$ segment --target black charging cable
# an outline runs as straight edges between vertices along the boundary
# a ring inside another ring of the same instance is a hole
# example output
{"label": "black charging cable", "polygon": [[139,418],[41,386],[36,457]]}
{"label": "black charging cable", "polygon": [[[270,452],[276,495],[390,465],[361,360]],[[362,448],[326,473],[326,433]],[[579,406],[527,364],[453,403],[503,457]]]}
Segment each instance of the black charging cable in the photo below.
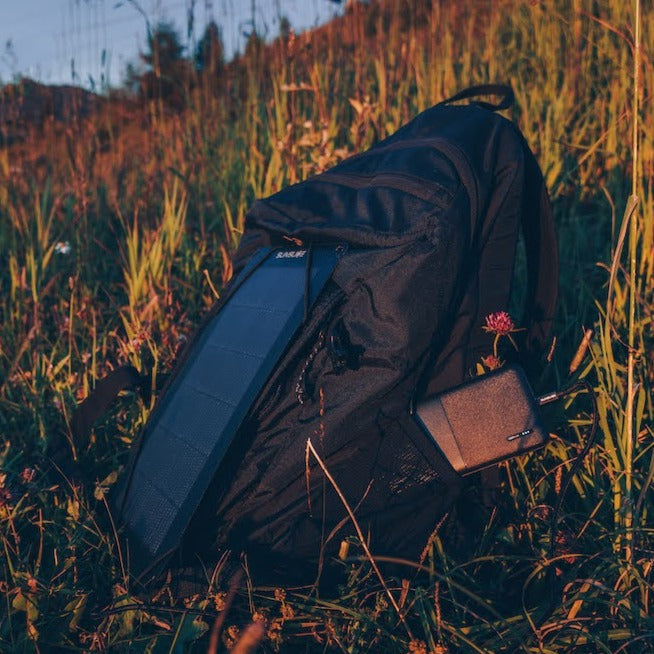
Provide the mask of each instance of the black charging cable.
{"label": "black charging cable", "polygon": [[579,391],[586,390],[592,402],[592,422],[590,431],[585,444],[575,459],[562,484],[551,518],[549,557],[553,557],[556,546],[556,537],[558,529],[558,521],[560,512],[565,495],[572,480],[577,473],[589,451],[595,442],[599,418],[596,395],[593,386],[586,380],[580,380],[569,388],[539,397],[538,402],[540,406],[562,399]]}
{"label": "black charging cable", "polygon": [[538,404],[542,406],[564,398],[580,391],[587,391],[592,405],[592,421],[590,431],[582,449],[575,458],[570,469],[562,482],[560,491],[551,516],[550,529],[550,539],[548,555],[549,565],[547,573],[549,589],[549,600],[547,608],[539,622],[540,627],[554,610],[555,583],[554,568],[552,564],[556,549],[556,543],[558,532],[558,521],[564,498],[571,482],[579,470],[596,439],[599,418],[596,394],[592,384],[586,380],[581,380],[563,390],[546,394],[538,398]]}

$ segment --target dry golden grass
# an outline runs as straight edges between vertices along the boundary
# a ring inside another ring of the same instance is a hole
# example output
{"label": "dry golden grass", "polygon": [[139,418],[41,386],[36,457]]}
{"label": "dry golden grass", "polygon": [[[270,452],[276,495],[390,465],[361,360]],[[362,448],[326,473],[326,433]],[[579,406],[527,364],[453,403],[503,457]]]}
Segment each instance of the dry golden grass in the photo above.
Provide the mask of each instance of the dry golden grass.
{"label": "dry golden grass", "polygon": [[[653,7],[647,2],[642,9],[637,122],[634,113],[634,2],[567,0],[450,3],[393,0],[363,7],[310,35],[293,35],[266,48],[255,47],[215,79],[202,75],[190,81],[173,109],[162,97],[145,102],[109,99],[85,117],[17,129],[18,139],[0,148],[0,596],[0,651],[66,650],[161,651],[207,650],[216,616],[229,607],[218,646],[237,643],[236,625],[245,628],[253,613],[266,618],[265,648],[282,651],[467,652],[654,652],[652,609],[653,349],[654,210]],[[573,355],[589,328],[594,332],[575,376],[591,379],[598,391],[601,435],[574,482],[562,511],[555,612],[539,624],[547,566],[547,520],[560,472],[568,468],[591,420],[575,405],[558,418],[558,435],[544,452],[503,469],[500,501],[472,548],[461,554],[440,531],[430,541],[425,563],[406,563],[406,580],[385,580],[414,636],[410,641],[359,546],[351,544],[341,596],[337,601],[291,592],[255,590],[225,605],[227,580],[218,575],[205,594],[182,604],[164,593],[151,606],[138,601],[124,576],[103,498],[151,407],[127,401],[94,432],[90,443],[72,443],[69,422],[74,405],[109,369],[128,361],[155,376],[170,367],[176,351],[232,272],[230,262],[252,200],[328,167],[389,134],[421,110],[468,85],[490,81],[509,81],[516,91],[517,107],[509,112],[536,153],[550,188],[559,230],[562,269],[555,366],[563,385]],[[56,444],[81,463],[96,485],[71,485],[47,463]],[[634,162],[633,123],[638,123],[639,154]]]}

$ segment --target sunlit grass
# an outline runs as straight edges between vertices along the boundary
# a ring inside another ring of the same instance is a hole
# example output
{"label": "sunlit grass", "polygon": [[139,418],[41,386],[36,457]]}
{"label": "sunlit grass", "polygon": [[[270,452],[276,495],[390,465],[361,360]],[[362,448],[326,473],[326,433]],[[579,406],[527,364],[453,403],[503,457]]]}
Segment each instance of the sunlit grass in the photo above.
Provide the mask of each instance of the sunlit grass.
{"label": "sunlit grass", "polygon": [[[356,7],[351,15],[309,37],[293,36],[267,50],[254,48],[216,83],[204,76],[187,90],[184,111],[170,110],[162,98],[146,103],[109,101],[92,116],[64,126],[53,121],[0,149],[0,651],[64,650],[177,651],[192,645],[205,652],[217,617],[221,620],[220,648],[235,643],[252,618],[265,618],[265,643],[281,651],[468,652],[654,652],[652,528],[654,332],[654,114],[652,110],[654,9],[643,3],[638,121],[640,148],[632,183],[635,21],[632,3],[551,0],[547,2],[449,3],[389,1],[385,9]],[[350,543],[338,600],[290,589],[250,589],[230,601],[227,577],[220,568],[205,592],[183,603],[164,591],[148,605],[137,599],[116,541],[104,497],[151,407],[126,397],[84,444],[72,440],[69,421],[75,405],[109,369],[128,362],[154,377],[170,369],[176,353],[231,274],[230,256],[236,249],[251,201],[323,170],[389,134],[421,110],[468,85],[489,81],[511,82],[518,105],[509,111],[537,155],[550,189],[558,226],[562,267],[552,383],[567,385],[569,364],[586,329],[594,329],[587,353],[574,377],[589,377],[598,391],[600,436],[571,488],[563,508],[556,562],[548,561],[549,519],[558,485],[584,440],[591,422],[582,396],[547,418],[557,434],[544,451],[503,467],[495,507],[466,531],[456,519],[433,534],[422,561],[394,562],[403,574],[385,580],[414,639],[410,638],[359,544]],[[554,566],[557,592],[552,613],[543,617],[549,591],[547,571]],[[628,429],[628,388],[633,388],[632,432]],[[631,210],[630,195],[640,198],[631,222],[623,222]]]}

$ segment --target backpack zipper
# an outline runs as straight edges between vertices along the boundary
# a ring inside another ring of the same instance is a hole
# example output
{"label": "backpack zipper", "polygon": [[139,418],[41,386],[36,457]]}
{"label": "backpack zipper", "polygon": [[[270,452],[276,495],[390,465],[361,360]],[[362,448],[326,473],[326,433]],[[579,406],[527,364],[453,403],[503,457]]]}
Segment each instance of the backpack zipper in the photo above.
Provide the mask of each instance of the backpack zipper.
{"label": "backpack zipper", "polygon": [[[440,153],[455,168],[461,183],[466,189],[470,202],[470,218],[472,222],[478,211],[480,200],[479,185],[471,164],[463,151],[445,139],[438,137],[400,140],[379,146],[352,156],[343,163],[349,163],[368,157],[373,157],[382,152],[386,152],[413,146],[430,147]],[[364,173],[335,172],[331,170],[308,179],[301,184],[320,182],[323,177],[330,177],[334,180],[358,177],[359,180],[368,179]],[[264,203],[269,211],[282,216],[284,220],[296,225],[301,225],[302,221],[298,220],[281,210],[269,204],[265,198],[259,201]],[[254,219],[253,223],[265,229],[277,231],[275,227],[268,225],[265,220],[261,221]],[[404,176],[400,173],[377,173],[377,177],[385,175],[397,179]],[[421,229],[405,233],[405,237],[420,233],[426,229]],[[353,188],[359,188],[356,181],[342,183]],[[413,194],[420,198],[424,193],[424,188],[416,191],[422,195]],[[426,200],[432,202],[436,198],[432,196]],[[423,187],[428,184],[430,180],[425,180]],[[377,232],[380,234],[389,235],[383,232]],[[434,186],[438,182],[431,182]],[[373,179],[376,174],[372,173]]]}
{"label": "backpack zipper", "polygon": [[[477,180],[474,174],[472,166],[464,152],[447,140],[440,137],[432,137],[430,138],[418,138],[394,141],[385,145],[380,145],[355,155],[345,161],[349,163],[360,160],[368,156],[372,157],[381,152],[386,152],[413,146],[431,147],[444,155],[447,160],[453,165],[463,184],[468,189],[471,203],[471,215],[476,215],[479,203],[479,190]],[[316,181],[317,176],[311,180]]]}
{"label": "backpack zipper", "polygon": [[[331,296],[327,296],[323,306],[314,308],[311,312],[308,325],[304,326],[298,336],[292,343],[290,348],[280,359],[280,363],[283,361],[292,362],[313,343],[308,355],[305,355],[305,359],[299,374],[292,389],[301,405],[309,398],[304,384],[305,378],[314,359],[324,347],[327,331],[335,310],[345,300],[346,294],[332,279],[332,288],[325,287],[323,293],[331,293]],[[268,407],[271,398],[278,391],[280,383],[280,377],[287,373],[292,372],[292,363],[290,365],[278,366],[267,381],[258,398],[251,408],[251,415],[256,414]],[[305,336],[301,338],[303,331]]]}
{"label": "backpack zipper", "polygon": [[306,378],[309,372],[314,359],[323,347],[325,342],[325,328],[322,328],[319,333],[315,344],[311,351],[305,360],[295,384],[294,391],[299,404],[303,405],[312,395],[307,388],[306,383]]}
{"label": "backpack zipper", "polygon": [[353,173],[334,173],[327,171],[313,181],[327,183],[331,182],[354,189],[379,186],[399,190],[426,202],[437,204],[440,208],[446,208],[453,197],[449,190],[439,184],[433,184],[436,188],[428,191],[428,184],[416,180],[420,179],[409,174],[393,173],[373,173],[369,174]]}

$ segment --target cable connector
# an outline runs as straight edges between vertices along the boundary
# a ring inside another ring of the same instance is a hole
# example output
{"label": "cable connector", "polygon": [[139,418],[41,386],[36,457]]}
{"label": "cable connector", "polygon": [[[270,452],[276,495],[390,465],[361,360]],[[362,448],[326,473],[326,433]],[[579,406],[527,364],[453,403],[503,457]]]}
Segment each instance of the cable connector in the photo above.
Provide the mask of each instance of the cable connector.
{"label": "cable connector", "polygon": [[563,397],[564,393],[555,391],[550,393],[543,395],[537,398],[537,403],[538,401],[539,406],[543,406],[547,404],[551,403],[560,399]]}
{"label": "cable connector", "polygon": [[584,390],[594,397],[595,394],[592,386],[587,380],[581,380],[566,389],[558,391],[554,391],[545,394],[537,398],[538,406],[543,406],[571,395],[576,392]]}

